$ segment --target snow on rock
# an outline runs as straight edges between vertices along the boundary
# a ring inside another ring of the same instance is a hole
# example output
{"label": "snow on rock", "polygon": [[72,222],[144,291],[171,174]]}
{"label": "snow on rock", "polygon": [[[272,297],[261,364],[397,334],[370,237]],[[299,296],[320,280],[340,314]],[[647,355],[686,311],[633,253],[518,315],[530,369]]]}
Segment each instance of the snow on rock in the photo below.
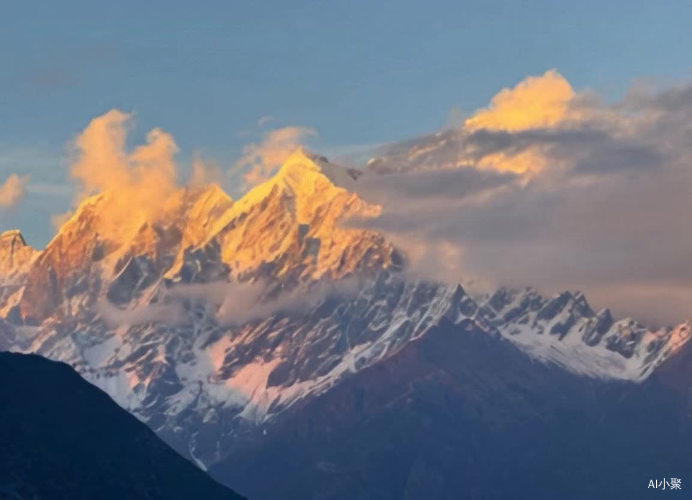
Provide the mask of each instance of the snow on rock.
{"label": "snow on rock", "polygon": [[[119,241],[99,232],[109,205],[101,195],[87,199],[42,252],[23,248],[21,234],[0,234],[0,267],[6,280],[23,277],[16,289],[0,298],[2,342],[14,350],[37,353],[66,362],[153,428],[160,436],[201,465],[211,465],[251,429],[259,428],[298,402],[323,393],[353,374],[391,356],[444,321],[459,326],[460,335],[468,323],[501,341],[510,342],[533,358],[589,377],[641,381],[689,340],[689,324],[651,331],[631,319],[614,320],[607,310],[594,312],[582,294],[566,292],[547,299],[534,290],[501,289],[489,296],[468,294],[463,287],[416,280],[399,271],[395,249],[378,233],[341,226],[346,218],[376,216],[378,209],[330,182],[321,170],[326,161],[298,150],[274,177],[233,202],[218,186],[186,188],[165,212],[168,219],[138,221],[138,229]],[[219,294],[238,281],[262,288],[255,299],[267,314],[238,321],[219,318]],[[341,286],[352,278],[357,286]]]}

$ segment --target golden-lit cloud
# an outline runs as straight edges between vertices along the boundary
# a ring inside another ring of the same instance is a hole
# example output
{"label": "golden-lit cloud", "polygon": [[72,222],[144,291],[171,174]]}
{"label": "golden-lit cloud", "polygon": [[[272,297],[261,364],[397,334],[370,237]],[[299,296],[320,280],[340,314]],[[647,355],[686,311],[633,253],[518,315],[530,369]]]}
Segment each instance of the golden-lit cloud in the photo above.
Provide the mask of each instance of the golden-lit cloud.
{"label": "golden-lit cloud", "polygon": [[271,131],[265,134],[261,142],[250,144],[244,147],[242,157],[235,163],[235,169],[244,170],[243,178],[247,186],[252,186],[268,179],[301,144],[306,138],[316,135],[316,131],[308,127],[290,126]]}
{"label": "golden-lit cloud", "polygon": [[81,184],[82,189],[78,197],[78,202],[89,195],[102,194],[109,208],[101,213],[107,214],[100,228],[104,233],[121,235],[125,232],[138,229],[143,221],[152,221],[162,216],[175,200],[175,195],[180,189],[176,183],[176,166],[173,158],[178,149],[172,137],[156,127],[147,134],[146,143],[137,147],[131,153],[126,150],[127,129],[132,115],[116,110],[111,110],[91,121],[81,134],[75,139],[76,157],[70,168],[71,177]]}
{"label": "golden-lit cloud", "polygon": [[71,176],[83,185],[83,194],[88,195],[101,192],[131,189],[148,191],[153,190],[169,190],[175,187],[176,171],[173,156],[177,151],[177,146],[170,135],[158,129],[154,129],[147,134],[147,143],[136,148],[133,152],[128,154],[125,149],[128,123],[131,119],[131,115],[117,110],[112,110],[92,120],[82,133],[75,139],[75,145],[78,151],[78,160],[71,165]]}
{"label": "golden-lit cloud", "polygon": [[492,98],[490,105],[486,108],[478,111],[465,121],[464,128],[468,130],[474,130],[483,129],[508,131],[512,132],[534,128],[551,127],[566,119],[571,111],[569,105],[575,94],[569,82],[555,70],[551,70],[540,76],[532,76],[525,79],[512,88],[504,88]]}
{"label": "golden-lit cloud", "polygon": [[[478,111],[465,121],[463,129],[470,132],[483,129],[497,131],[515,132],[538,128],[552,128],[569,119],[575,120],[579,115],[570,105],[576,94],[567,80],[555,70],[551,70],[540,76],[528,77],[512,88],[505,88],[493,97],[489,106]],[[539,147],[533,147],[514,154],[503,152],[494,153],[480,158],[477,163],[478,168],[523,174],[537,173],[548,167],[548,161]]]}
{"label": "golden-lit cloud", "polygon": [[21,201],[24,197],[26,192],[26,185],[29,179],[29,176],[20,176],[16,174],[10,174],[0,186],[0,207],[10,207],[15,205]]}
{"label": "golden-lit cloud", "polygon": [[477,163],[477,167],[481,169],[491,169],[500,172],[509,172],[517,174],[529,174],[539,172],[543,170],[548,166],[548,162],[544,155],[541,153],[540,148],[534,147],[515,154],[501,153],[496,153],[482,157]]}
{"label": "golden-lit cloud", "polygon": [[[638,88],[611,104],[592,93],[575,91],[554,71],[540,77],[529,78],[514,88],[500,92],[489,107],[473,115],[466,123],[390,146],[383,156],[372,159],[352,187],[368,202],[373,188],[383,208],[379,218],[356,222],[356,226],[382,231],[404,251],[416,272],[436,278],[443,276],[471,278],[483,285],[536,286],[550,292],[579,288],[596,299],[595,304],[614,305],[618,314],[630,314],[655,323],[676,323],[690,315],[689,298],[692,294],[692,272],[686,261],[692,249],[691,230],[687,207],[692,185],[692,84],[662,88]],[[446,249],[449,244],[458,247],[456,255]],[[460,262],[453,270],[444,266],[456,261]]]}
{"label": "golden-lit cloud", "polygon": [[[613,120],[613,116],[600,110],[582,93],[576,93],[566,79],[555,70],[551,70],[539,76],[529,76],[511,88],[505,88],[495,95],[488,106],[478,110],[459,124],[459,117],[451,119],[456,125],[424,137],[391,146],[385,156],[371,159],[370,165],[381,171],[403,171],[414,165],[428,169],[469,168],[521,175],[524,181],[547,169],[563,169],[568,165],[551,154],[549,141],[525,141],[521,145],[514,139],[518,136],[577,129],[586,121],[596,118]],[[512,142],[511,147],[505,147],[508,141]]]}

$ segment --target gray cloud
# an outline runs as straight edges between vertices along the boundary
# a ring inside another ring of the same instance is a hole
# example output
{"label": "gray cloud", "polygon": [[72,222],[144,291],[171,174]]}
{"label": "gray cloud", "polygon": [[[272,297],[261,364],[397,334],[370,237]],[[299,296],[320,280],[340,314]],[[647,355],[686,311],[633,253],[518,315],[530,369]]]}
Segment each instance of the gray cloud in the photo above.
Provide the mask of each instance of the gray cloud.
{"label": "gray cloud", "polygon": [[97,304],[96,309],[102,319],[109,327],[114,328],[121,326],[136,326],[149,323],[162,323],[172,325],[180,324],[184,322],[184,318],[182,308],[177,304],[156,304],[140,305],[135,307],[123,309],[118,307],[107,301],[103,300]]}
{"label": "gray cloud", "polygon": [[353,296],[359,288],[357,278],[341,280],[337,282],[318,282],[309,287],[284,290],[271,283],[265,281],[249,282],[223,282],[192,284],[176,284],[167,289],[163,289],[156,303],[138,305],[134,307],[120,308],[107,301],[99,303],[97,309],[102,319],[112,328],[123,325],[134,326],[149,323],[160,323],[172,325],[184,324],[187,320],[186,315],[186,302],[191,301],[205,304],[213,313],[219,323],[223,325],[241,324],[269,317],[277,314],[290,315],[298,315],[306,313],[331,298]]}
{"label": "gray cloud", "polygon": [[[351,222],[383,231],[409,247],[408,252],[422,254],[417,272],[456,277],[490,285],[537,286],[550,293],[564,289],[583,289],[600,306],[614,305],[615,311],[653,322],[676,322],[692,317],[692,266],[688,265],[692,249],[692,223],[689,215],[692,196],[692,85],[656,91],[636,89],[619,102],[608,106],[592,98],[576,99],[572,106],[580,106],[578,117],[552,126],[519,130],[447,130],[391,146],[382,156],[370,161],[363,175],[342,184],[359,192],[365,199],[383,204],[383,214],[375,220]],[[517,174],[497,172],[484,165],[483,160],[499,154],[510,160],[525,152],[539,156],[544,165],[536,172]],[[455,257],[446,260],[438,249],[456,247]],[[422,252],[416,245],[431,247]]]}

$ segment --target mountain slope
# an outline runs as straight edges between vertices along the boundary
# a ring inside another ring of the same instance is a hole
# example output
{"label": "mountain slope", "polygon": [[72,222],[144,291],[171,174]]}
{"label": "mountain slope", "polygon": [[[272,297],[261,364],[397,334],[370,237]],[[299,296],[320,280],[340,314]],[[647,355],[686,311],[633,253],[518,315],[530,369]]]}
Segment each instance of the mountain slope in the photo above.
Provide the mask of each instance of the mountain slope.
{"label": "mountain slope", "polygon": [[87,383],[67,365],[50,361],[35,355],[0,353],[0,451],[0,498],[89,499],[188,499],[192,498],[235,499],[240,497],[209,478],[206,474],[178,455],[136,419],[120,408],[104,393]]}
{"label": "mountain slope", "polygon": [[[682,396],[692,388],[688,378],[681,393],[656,375],[642,384],[624,381],[606,381],[575,375],[556,366],[533,362],[508,341],[488,335],[468,321],[457,326],[445,320],[387,360],[365,369],[321,396],[298,404],[232,452],[228,458],[211,468],[210,473],[222,482],[231,482],[252,498],[393,499],[574,499],[650,498],[652,492],[647,489],[649,478],[683,478],[692,467],[689,451],[692,441],[688,402]],[[283,494],[278,497],[261,478],[270,476]]]}
{"label": "mountain slope", "polygon": [[[346,289],[317,287],[292,297],[286,309],[266,310],[267,315],[236,323],[220,323],[213,308],[204,302],[186,299],[176,306],[180,315],[173,324],[160,320],[109,328],[99,317],[46,322],[26,349],[72,363],[87,379],[109,393],[120,405],[137,415],[178,450],[208,467],[233,451],[240,436],[261,428],[298,402],[327,392],[363,369],[385,361],[415,340],[425,336],[443,320],[459,325],[471,322],[474,328],[517,345],[528,357],[557,365],[573,373],[606,380],[644,380],[687,339],[688,325],[651,332],[631,320],[613,321],[607,311],[593,312],[581,295],[563,294],[548,300],[531,290],[517,291],[501,290],[489,297],[474,298],[459,287],[406,280],[400,275],[383,272],[374,279],[366,278]],[[158,287],[152,307],[171,299],[177,288]],[[6,343],[17,346],[23,331],[15,329],[15,338]],[[251,306],[261,309],[266,301]],[[311,293],[314,300],[302,303]]]}

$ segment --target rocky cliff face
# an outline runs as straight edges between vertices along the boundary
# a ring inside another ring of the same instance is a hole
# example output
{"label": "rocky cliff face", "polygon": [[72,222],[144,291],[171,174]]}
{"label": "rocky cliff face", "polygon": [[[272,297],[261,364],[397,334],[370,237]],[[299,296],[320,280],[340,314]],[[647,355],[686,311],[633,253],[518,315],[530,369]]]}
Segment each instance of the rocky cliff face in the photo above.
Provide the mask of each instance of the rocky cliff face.
{"label": "rocky cliff face", "polygon": [[2,307],[0,313],[4,316],[8,314],[9,309],[17,303],[26,286],[28,271],[39,252],[27,245],[19,230],[11,230],[0,234],[0,303]]}
{"label": "rocky cliff face", "polygon": [[21,275],[30,264],[37,252],[34,249],[27,245],[19,230],[11,230],[5,232],[0,235],[0,271],[4,280],[15,275]]}

